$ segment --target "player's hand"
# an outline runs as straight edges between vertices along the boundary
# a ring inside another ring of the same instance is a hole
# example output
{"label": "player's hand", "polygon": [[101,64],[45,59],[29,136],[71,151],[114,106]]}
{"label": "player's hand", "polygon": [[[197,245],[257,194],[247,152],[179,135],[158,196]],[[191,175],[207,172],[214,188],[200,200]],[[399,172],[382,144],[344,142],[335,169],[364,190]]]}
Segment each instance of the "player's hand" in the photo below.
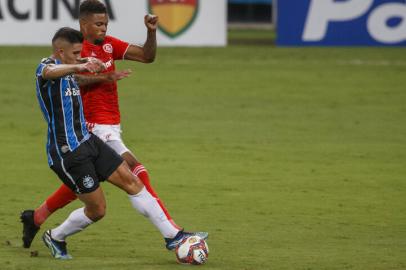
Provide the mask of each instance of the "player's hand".
{"label": "player's hand", "polygon": [[153,31],[157,29],[158,25],[158,16],[150,14],[146,15],[145,14],[144,20],[145,26],[146,24],[147,29]]}
{"label": "player's hand", "polygon": [[100,60],[93,57],[89,57],[87,58],[82,58],[78,60],[81,62],[83,62],[84,63],[79,65],[80,72],[81,72],[99,73],[106,69],[105,64],[101,61]]}
{"label": "player's hand", "polygon": [[107,80],[108,82],[112,83],[128,77],[131,75],[132,71],[133,70],[128,69],[126,70],[118,71],[114,71],[106,73],[103,74]]}

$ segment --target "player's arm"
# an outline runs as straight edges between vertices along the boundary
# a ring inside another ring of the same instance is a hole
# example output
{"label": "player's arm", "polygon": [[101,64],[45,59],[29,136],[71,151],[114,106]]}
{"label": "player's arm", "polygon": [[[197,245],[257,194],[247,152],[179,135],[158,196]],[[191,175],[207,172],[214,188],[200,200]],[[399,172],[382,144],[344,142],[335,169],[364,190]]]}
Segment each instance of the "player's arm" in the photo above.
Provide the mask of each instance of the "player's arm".
{"label": "player's arm", "polygon": [[158,24],[158,17],[154,15],[145,15],[144,22],[147,28],[147,39],[143,46],[133,45],[129,45],[128,49],[123,58],[127,60],[137,61],[145,63],[151,63],[155,60],[157,45],[156,35],[156,31]]}
{"label": "player's arm", "polygon": [[121,71],[114,71],[106,73],[92,75],[88,74],[75,74],[75,79],[79,86],[83,86],[95,84],[100,83],[112,83],[114,82],[130,76],[132,72],[131,70],[125,70]]}
{"label": "player's arm", "polygon": [[66,76],[72,74],[82,72],[90,72],[94,73],[102,71],[105,67],[101,61],[93,61],[93,60],[85,63],[79,64],[62,64],[58,65],[50,64],[44,67],[43,71],[42,72],[42,77],[47,80],[51,80]]}

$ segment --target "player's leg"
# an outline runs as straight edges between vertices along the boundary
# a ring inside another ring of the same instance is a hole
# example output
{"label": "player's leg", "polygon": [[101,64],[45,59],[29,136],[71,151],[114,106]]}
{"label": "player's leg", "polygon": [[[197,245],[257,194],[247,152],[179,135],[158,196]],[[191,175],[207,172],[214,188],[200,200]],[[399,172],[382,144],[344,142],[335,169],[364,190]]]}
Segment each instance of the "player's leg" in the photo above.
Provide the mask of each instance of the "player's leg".
{"label": "player's leg", "polygon": [[46,231],[43,235],[43,240],[46,246],[50,249],[53,256],[58,259],[69,259],[72,257],[67,253],[66,242],[66,238],[83,230],[90,225],[104,217],[105,213],[106,205],[105,199],[101,187],[99,187],[90,193],[78,194],[78,198],[84,203],[84,207],[74,210],[62,224],[55,228]]}
{"label": "player's leg", "polygon": [[[99,154],[95,162],[95,167],[100,179],[106,178],[113,184],[126,192],[129,196],[132,206],[145,216],[149,218],[151,222],[155,225],[165,238],[173,238],[180,230],[171,223],[156,200],[147,190],[139,178],[132,174],[126,162],[125,163],[116,148],[115,150],[106,144],[100,139],[95,137],[94,143],[96,148],[98,149]],[[107,164],[116,163],[117,161],[121,161],[121,163],[113,173],[107,172],[105,171]]]}
{"label": "player's leg", "polygon": [[132,173],[141,180],[145,187],[151,195],[155,198],[167,217],[173,225],[179,229],[181,229],[173,220],[170,215],[167,209],[162,201],[151,185],[148,172],[145,168],[136,158],[131,152],[124,144],[120,137],[119,132],[116,140],[107,140],[106,143],[114,150],[120,155],[121,155],[128,165]]}
{"label": "player's leg", "polygon": [[68,187],[66,185],[62,184],[59,188],[42,203],[37,209],[33,210],[24,210],[21,214],[20,218],[23,225],[23,235],[22,239],[24,248],[29,248],[34,238],[40,227],[52,213],[61,208],[62,208],[77,198],[76,194]]}
{"label": "player's leg", "polygon": [[[84,203],[85,207],[77,209],[71,213],[67,219],[59,226],[51,230],[46,231],[43,236],[43,240],[46,246],[51,250],[51,254],[56,258],[69,260],[70,256],[67,252],[65,239],[69,236],[81,231],[94,222],[104,217],[106,204],[103,192],[99,185],[99,179],[95,169],[94,161],[97,157],[98,153],[94,146],[94,140],[95,136],[91,136],[88,140],[83,143],[71,153],[59,161],[54,163],[51,168],[70,189],[75,192],[80,200]],[[105,164],[105,169],[107,173],[112,173],[119,165],[122,161],[121,157],[117,163],[113,161],[109,164]]]}
{"label": "player's leg", "polygon": [[100,186],[95,190],[90,193],[78,194],[78,198],[83,202],[85,206],[81,208],[74,210],[66,220],[62,224],[55,228],[51,230],[53,239],[60,241],[64,241],[67,237],[76,233],[82,230],[89,225],[101,219],[105,216],[106,208],[106,203],[105,199],[104,194]]}
{"label": "player's leg", "polygon": [[[122,154],[121,155],[125,161],[126,161],[130,168],[133,174],[139,178],[141,180],[145,187],[151,195],[155,198],[169,220],[173,220],[172,219],[169,213],[161,199],[160,199],[158,195],[151,185],[149,175],[146,169],[135,157],[130,151],[127,151]],[[177,226],[175,223],[173,224]]]}
{"label": "player's leg", "polygon": [[131,173],[126,163],[123,163],[108,179],[108,181],[115,185],[126,192],[127,192],[128,196],[133,207],[150,220],[161,233],[165,240],[167,249],[171,250],[175,249],[177,245],[179,245],[184,238],[193,235],[197,235],[204,239],[208,239],[208,233],[204,232],[190,233],[192,232],[186,232],[174,226],[166,216],[154,197],[149,193],[143,185],[142,182]]}
{"label": "player's leg", "polygon": [[[196,234],[205,239],[209,236],[206,232],[198,233],[189,233],[185,232],[173,223],[165,214],[162,208],[157,201],[148,191],[144,186],[138,177],[135,176],[129,169],[127,163],[122,164],[115,173],[111,174],[105,173],[106,164],[110,164],[114,159],[114,155],[122,154],[129,151],[128,150],[121,141],[119,126],[115,131],[109,128],[109,132],[97,132],[97,126],[102,127],[101,125],[95,125],[96,130],[92,130],[98,134],[98,147],[100,154],[95,164],[96,169],[101,179],[107,178],[112,183],[128,193],[132,206],[145,216],[148,217],[161,233],[165,239],[167,248],[171,250],[175,248],[181,241],[185,237],[194,234]],[[117,141],[121,142],[121,149],[116,146],[110,147],[103,143],[99,136],[100,135],[106,141]],[[124,147],[127,151],[122,151]]]}
{"label": "player's leg", "polygon": [[[66,185],[62,184],[53,194],[49,196],[43,204],[44,205],[46,206],[46,210],[51,214],[55,212],[57,210],[64,207],[73,201],[77,199],[77,197],[75,193],[68,187]],[[36,215],[35,218],[35,222],[40,225],[45,221],[47,217],[44,216],[44,213],[41,217],[41,213],[38,213],[38,218]],[[38,212],[42,211],[41,206],[40,207],[36,209],[36,213],[38,209]]]}
{"label": "player's leg", "polygon": [[167,217],[173,224],[173,225],[179,229],[181,229],[172,219],[168,211],[164,205],[151,185],[148,172],[145,168],[136,158],[126,146],[122,140],[121,135],[121,129],[120,125],[110,125],[90,124],[89,122],[88,126],[95,135],[108,145],[126,161],[132,173],[140,179],[150,194],[155,198]]}
{"label": "player's leg", "polygon": [[180,230],[172,224],[166,216],[162,209],[155,198],[150,194],[141,181],[132,174],[127,165],[124,162],[108,179],[108,181],[126,192],[133,207],[138,210],[141,214],[148,218],[157,228],[165,238],[174,238]]}

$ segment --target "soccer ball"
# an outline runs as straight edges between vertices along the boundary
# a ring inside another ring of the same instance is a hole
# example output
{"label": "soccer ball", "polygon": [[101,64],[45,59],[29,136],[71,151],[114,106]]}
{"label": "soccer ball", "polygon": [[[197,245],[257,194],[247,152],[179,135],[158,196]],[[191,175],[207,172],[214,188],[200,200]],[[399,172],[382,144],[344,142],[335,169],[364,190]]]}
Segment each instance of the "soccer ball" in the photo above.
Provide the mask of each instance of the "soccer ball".
{"label": "soccer ball", "polygon": [[205,240],[197,236],[191,236],[186,238],[177,246],[175,251],[178,262],[182,264],[191,264],[198,265],[203,264],[207,261],[209,250],[208,246]]}

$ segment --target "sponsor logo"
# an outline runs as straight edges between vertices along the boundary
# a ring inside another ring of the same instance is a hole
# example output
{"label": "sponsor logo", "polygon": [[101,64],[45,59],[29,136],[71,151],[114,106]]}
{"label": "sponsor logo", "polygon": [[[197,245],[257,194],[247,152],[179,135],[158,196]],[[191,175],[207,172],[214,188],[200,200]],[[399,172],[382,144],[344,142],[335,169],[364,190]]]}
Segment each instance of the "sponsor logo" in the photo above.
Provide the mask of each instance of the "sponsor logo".
{"label": "sponsor logo", "polygon": [[194,22],[198,13],[199,0],[148,0],[149,8],[149,12],[159,17],[159,22],[158,27],[163,33],[172,38],[174,38],[180,35],[186,31]]}
{"label": "sponsor logo", "polygon": [[83,180],[83,185],[84,187],[90,189],[88,188],[92,188],[94,186],[94,182],[93,178],[89,175],[88,175],[84,177]]}
{"label": "sponsor logo", "polygon": [[[346,22],[354,20],[366,14],[371,8],[375,0],[365,0],[361,1],[357,0],[344,1],[328,0],[313,0],[310,5],[303,35],[303,41],[321,41],[326,37],[328,30],[330,24],[338,22]],[[372,10],[368,16],[366,24],[369,34],[377,41],[384,43],[398,43],[406,40],[406,3],[389,2],[379,5]],[[390,20],[398,18],[402,21],[394,25],[390,25]]]}
{"label": "sponsor logo", "polygon": [[278,2],[278,45],[353,45],[406,46],[406,4],[405,0],[286,0]]}
{"label": "sponsor logo", "polygon": [[[60,17],[60,12],[63,8],[73,19],[79,19],[79,11],[80,1],[69,1],[65,0],[61,1],[57,0],[47,1],[46,6],[43,0],[24,1],[14,0],[9,0],[7,1],[0,1],[0,20],[4,20],[5,15],[4,14],[8,13],[11,18],[21,21],[30,20],[28,19],[34,18],[38,21],[44,20],[48,13],[52,20],[58,20]],[[112,0],[104,0],[107,10],[108,15],[111,20],[115,20],[115,17],[112,6]],[[33,6],[32,2],[36,3]]]}
{"label": "sponsor logo", "polygon": [[80,90],[75,88],[67,88],[65,91],[65,96],[80,96]]}
{"label": "sponsor logo", "polygon": [[104,63],[104,65],[106,69],[110,68],[113,64],[113,59],[110,59],[110,60]]}
{"label": "sponsor logo", "polygon": [[113,52],[113,48],[111,44],[108,43],[103,45],[103,50],[107,53],[112,54]]}

